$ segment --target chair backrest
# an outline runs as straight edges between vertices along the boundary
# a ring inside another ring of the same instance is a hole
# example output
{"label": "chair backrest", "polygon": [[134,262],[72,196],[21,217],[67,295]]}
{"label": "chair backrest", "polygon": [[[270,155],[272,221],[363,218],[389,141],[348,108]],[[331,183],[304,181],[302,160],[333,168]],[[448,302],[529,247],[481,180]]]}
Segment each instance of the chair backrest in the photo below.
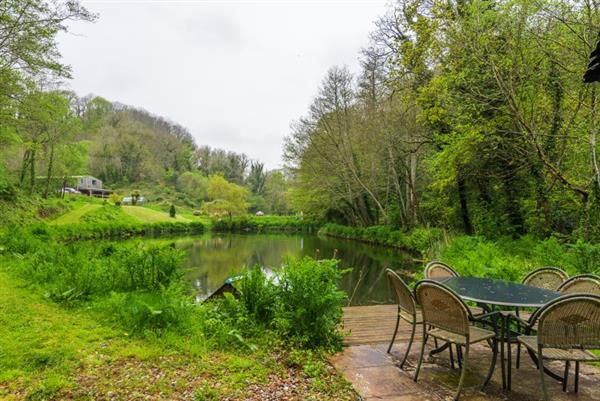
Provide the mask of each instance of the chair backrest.
{"label": "chair backrest", "polygon": [[396,294],[398,300],[398,304],[401,310],[409,314],[414,316],[416,313],[416,303],[412,292],[410,289],[399,276],[399,275],[392,270],[388,268],[386,271],[388,279]]}
{"label": "chair backrest", "polygon": [[573,294],[575,293],[600,295],[600,277],[594,275],[586,274],[582,274],[571,278],[564,282],[558,289],[558,291],[564,294]]}
{"label": "chair backrest", "polygon": [[543,307],[539,314],[538,327],[538,343],[545,347],[562,348],[583,348],[600,349],[600,297],[593,295],[569,294],[552,301]]}
{"label": "chair backrest", "polygon": [[539,288],[551,290],[557,290],[562,283],[568,279],[568,275],[562,270],[556,267],[543,267],[529,273],[522,281],[523,284]]}
{"label": "chair backrest", "polygon": [[445,330],[460,335],[468,336],[469,332],[469,309],[456,293],[443,285],[437,282],[429,280],[422,280],[417,284],[416,291],[417,300],[421,307],[424,324]]}
{"label": "chair backrest", "polygon": [[424,271],[424,275],[426,279],[430,279],[450,277],[455,277],[459,276],[457,272],[447,264],[437,261],[430,261],[426,266]]}

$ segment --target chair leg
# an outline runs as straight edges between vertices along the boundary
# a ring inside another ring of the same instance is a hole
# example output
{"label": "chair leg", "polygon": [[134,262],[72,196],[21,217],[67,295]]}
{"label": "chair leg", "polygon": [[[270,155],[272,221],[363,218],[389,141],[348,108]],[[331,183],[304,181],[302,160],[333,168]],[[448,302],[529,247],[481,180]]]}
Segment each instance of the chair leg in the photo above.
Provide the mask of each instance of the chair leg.
{"label": "chair leg", "polygon": [[462,349],[460,345],[456,344],[456,350],[457,358],[459,369],[462,368]]}
{"label": "chair leg", "polygon": [[567,391],[568,381],[568,377],[570,361],[566,361],[565,364],[565,368],[563,378],[563,382],[562,391],[565,392]]}
{"label": "chair leg", "polygon": [[400,313],[398,313],[395,327],[392,339],[388,348],[387,353],[389,354],[391,350],[396,337],[399,326],[400,320]]}
{"label": "chair leg", "polygon": [[493,340],[492,355],[492,359],[486,380],[484,382],[481,389],[483,390],[489,383],[492,377],[493,373],[494,372],[498,354],[498,340],[494,338]]}
{"label": "chair leg", "polygon": [[414,337],[416,329],[416,324],[413,324],[410,338],[405,354],[401,363],[400,364],[400,368],[402,369],[407,359],[410,352],[411,347],[414,340]]}
{"label": "chair leg", "polygon": [[575,363],[575,375],[574,388],[574,392],[577,393],[578,393],[579,381],[579,375],[580,363],[581,362],[577,361]]}
{"label": "chair leg", "polygon": [[450,358],[451,368],[454,369],[455,369],[454,359],[453,354],[452,345],[451,343],[449,347],[448,347]]}
{"label": "chair leg", "polygon": [[427,342],[428,335],[424,330],[421,348],[418,365],[415,371],[414,382],[417,382],[424,355],[425,347],[426,342]]}
{"label": "chair leg", "polygon": [[[454,398],[455,401],[458,401],[460,397],[466,374],[468,358],[469,358],[469,344],[465,344],[465,352],[464,359],[462,363],[462,365],[461,374],[457,391],[456,395]],[[467,341],[468,343],[468,338]]]}
{"label": "chair leg", "polygon": [[520,359],[521,349],[521,345],[519,342],[517,345],[516,366],[516,369],[519,369],[520,367]]}
{"label": "chair leg", "polygon": [[541,383],[543,395],[543,399],[546,401],[549,401],[545,380],[545,373],[543,363],[542,347],[538,345],[538,370],[540,373]]}

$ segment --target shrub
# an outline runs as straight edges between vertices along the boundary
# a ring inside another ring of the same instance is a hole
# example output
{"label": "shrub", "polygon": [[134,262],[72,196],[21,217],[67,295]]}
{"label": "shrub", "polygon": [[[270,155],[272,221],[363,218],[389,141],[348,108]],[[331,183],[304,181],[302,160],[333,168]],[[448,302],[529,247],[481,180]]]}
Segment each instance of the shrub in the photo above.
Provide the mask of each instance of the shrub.
{"label": "shrub", "polygon": [[175,218],[176,216],[176,211],[174,203],[173,205],[172,203],[169,209],[169,214],[171,218]]}
{"label": "shrub", "polygon": [[116,206],[121,206],[123,200],[123,196],[119,195],[116,193],[112,193],[109,197],[110,201]]}
{"label": "shrub", "polygon": [[220,345],[235,338],[235,343],[245,346],[249,346],[243,336],[252,336],[270,329],[285,343],[308,349],[317,348],[338,349],[341,345],[342,334],[339,328],[342,316],[342,304],[347,295],[336,287],[345,271],[339,269],[336,260],[315,260],[307,257],[303,259],[289,259],[280,270],[271,279],[258,267],[246,270],[239,281],[240,295],[239,300],[227,293],[224,299],[204,305],[199,309],[202,314],[202,329],[209,339]]}
{"label": "shrub", "polygon": [[103,313],[106,313],[116,322],[133,334],[143,334],[149,332],[163,332],[169,330],[183,332],[189,331],[190,323],[194,307],[189,298],[183,294],[180,286],[173,285],[157,291],[140,291],[120,293],[115,292],[111,293],[110,297],[97,303],[95,307]]}
{"label": "shrub", "polygon": [[319,234],[336,237],[359,240],[364,242],[385,245],[418,252],[425,254],[433,246],[443,238],[443,230],[436,228],[432,228],[418,227],[409,232],[398,231],[392,231],[390,227],[384,226],[373,226],[365,228],[344,226],[335,224],[326,224],[319,230]]}
{"label": "shrub", "polygon": [[262,323],[269,323],[273,319],[277,301],[277,287],[259,266],[255,266],[244,273],[241,280],[239,281],[240,301],[248,314],[252,318],[256,321]]}
{"label": "shrub", "polygon": [[318,227],[318,222],[304,219],[294,216],[247,216],[242,218],[224,219],[215,220],[212,225],[211,230],[217,232],[266,232],[270,231],[283,232],[309,232]]}
{"label": "shrub", "polygon": [[300,345],[308,348],[323,347],[335,349],[341,346],[341,334],[339,330],[342,314],[341,306],[346,296],[337,286],[339,281],[345,272],[339,269],[336,260],[316,260],[306,257],[302,259],[289,260],[285,263],[278,277],[279,304],[276,313],[276,327],[285,338],[290,338]]}
{"label": "shrub", "polygon": [[[112,292],[157,291],[180,282],[182,276],[179,267],[181,259],[181,252],[169,246],[153,246],[145,247],[139,244],[91,243],[75,243],[66,245],[47,242],[42,247],[38,247],[41,242],[37,237],[24,237],[30,240],[9,243],[10,250],[22,250],[24,255],[13,264],[13,270],[30,282],[41,286],[48,297],[56,301],[70,303],[89,299],[93,297],[106,295]],[[37,248],[34,253],[28,253],[33,246]]]}

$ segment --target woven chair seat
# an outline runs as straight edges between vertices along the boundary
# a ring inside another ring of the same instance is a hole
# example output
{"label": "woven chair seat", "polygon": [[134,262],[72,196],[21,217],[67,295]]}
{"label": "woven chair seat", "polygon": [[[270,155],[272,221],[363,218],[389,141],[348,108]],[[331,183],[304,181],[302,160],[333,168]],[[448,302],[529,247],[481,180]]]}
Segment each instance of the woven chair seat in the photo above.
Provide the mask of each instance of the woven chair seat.
{"label": "woven chair seat", "polygon": [[[542,352],[544,359],[572,361],[599,361],[600,358],[589,351],[580,349],[564,349],[545,347]],[[538,350],[538,343],[537,336],[519,336],[518,340],[530,350],[537,354]]]}
{"label": "woven chair seat", "polygon": [[422,314],[420,310],[416,310],[416,322],[413,322],[413,317],[411,314],[401,310],[400,315],[402,319],[410,323],[419,324],[423,322]]}
{"label": "woven chair seat", "polygon": [[[439,328],[436,328],[428,331],[429,334],[434,337],[451,343],[462,345],[466,345],[466,337],[462,335],[453,333]],[[471,344],[493,338],[497,335],[494,332],[484,329],[472,326],[470,326],[469,330],[470,334],[469,343]]]}

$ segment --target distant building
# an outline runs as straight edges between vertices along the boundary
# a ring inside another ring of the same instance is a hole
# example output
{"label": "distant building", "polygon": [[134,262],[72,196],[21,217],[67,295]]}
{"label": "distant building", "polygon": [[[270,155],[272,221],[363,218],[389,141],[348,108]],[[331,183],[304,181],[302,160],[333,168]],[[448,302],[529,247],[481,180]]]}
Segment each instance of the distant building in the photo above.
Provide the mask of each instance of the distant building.
{"label": "distant building", "polygon": [[72,176],[71,178],[76,180],[76,189],[82,193],[91,196],[102,197],[104,198],[109,196],[113,192],[107,189],[103,189],[103,185],[102,181],[92,176]]}

